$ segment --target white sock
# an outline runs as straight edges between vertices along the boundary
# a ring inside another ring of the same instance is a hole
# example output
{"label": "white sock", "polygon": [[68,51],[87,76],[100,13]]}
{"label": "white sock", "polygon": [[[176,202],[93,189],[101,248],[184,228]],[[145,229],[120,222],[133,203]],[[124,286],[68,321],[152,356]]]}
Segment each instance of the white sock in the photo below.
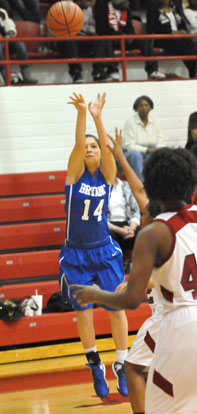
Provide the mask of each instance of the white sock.
{"label": "white sock", "polygon": [[95,345],[94,347],[86,349],[84,349],[85,354],[89,353],[90,352],[97,352],[97,346]]}
{"label": "white sock", "polygon": [[126,349],[124,350],[116,350],[116,361],[122,363],[124,363],[125,358],[126,359],[128,352],[128,350]]}

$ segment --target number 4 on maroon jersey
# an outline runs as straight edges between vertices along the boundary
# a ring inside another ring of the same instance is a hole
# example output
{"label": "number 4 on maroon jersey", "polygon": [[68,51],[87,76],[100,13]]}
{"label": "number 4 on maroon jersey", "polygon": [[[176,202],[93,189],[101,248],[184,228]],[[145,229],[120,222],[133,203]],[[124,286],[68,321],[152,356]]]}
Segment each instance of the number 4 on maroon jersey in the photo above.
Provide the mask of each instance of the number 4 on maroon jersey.
{"label": "number 4 on maroon jersey", "polygon": [[194,254],[190,254],[185,257],[185,261],[184,264],[182,277],[181,282],[183,289],[186,291],[192,290],[192,294],[194,299],[197,299],[197,265],[196,261],[195,256]]}

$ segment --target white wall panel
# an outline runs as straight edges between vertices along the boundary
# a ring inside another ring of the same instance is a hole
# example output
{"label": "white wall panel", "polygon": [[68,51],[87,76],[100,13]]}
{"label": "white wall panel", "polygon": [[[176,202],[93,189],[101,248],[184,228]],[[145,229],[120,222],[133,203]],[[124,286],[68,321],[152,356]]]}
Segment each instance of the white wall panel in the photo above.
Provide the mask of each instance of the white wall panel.
{"label": "white wall panel", "polygon": [[[189,114],[197,109],[196,101],[197,91],[197,80],[190,81],[138,82],[95,84],[71,85],[50,85],[22,87],[0,87],[0,173],[5,173],[43,171],[66,169],[68,158],[74,143],[76,112],[72,106],[66,104],[73,91],[82,93],[87,101],[95,99],[97,92],[107,92],[107,101],[104,109],[103,118],[108,134],[114,135],[115,126],[122,128],[125,120],[133,113],[132,106],[136,98],[143,94],[150,96],[156,106],[152,114],[160,120],[166,145],[177,146],[184,146],[187,138],[187,126]],[[96,133],[94,124],[90,115],[87,114],[87,133]]]}

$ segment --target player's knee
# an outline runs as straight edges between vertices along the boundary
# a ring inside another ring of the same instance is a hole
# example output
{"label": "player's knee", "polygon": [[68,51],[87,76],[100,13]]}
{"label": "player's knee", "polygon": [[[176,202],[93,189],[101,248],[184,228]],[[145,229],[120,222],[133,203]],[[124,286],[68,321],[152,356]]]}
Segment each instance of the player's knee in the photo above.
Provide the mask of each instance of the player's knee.
{"label": "player's knee", "polygon": [[108,310],[108,314],[111,320],[116,320],[122,322],[124,322],[125,318],[126,320],[126,315],[124,310],[116,311],[112,311]]}
{"label": "player's knee", "polygon": [[82,322],[86,324],[89,324],[93,322],[92,309],[85,309],[87,310],[76,311],[77,319],[80,322]]}

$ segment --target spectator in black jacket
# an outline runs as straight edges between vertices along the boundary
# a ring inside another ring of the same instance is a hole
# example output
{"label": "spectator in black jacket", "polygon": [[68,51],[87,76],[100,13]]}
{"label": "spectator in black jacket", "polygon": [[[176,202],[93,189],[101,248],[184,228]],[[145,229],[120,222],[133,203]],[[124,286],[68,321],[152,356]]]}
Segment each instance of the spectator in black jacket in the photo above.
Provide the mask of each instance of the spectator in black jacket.
{"label": "spectator in black jacket", "polygon": [[20,16],[21,16],[23,20],[37,22],[35,23],[40,23],[40,4],[39,0],[9,0],[9,3],[11,7],[11,9],[17,11]]}
{"label": "spectator in black jacket", "polygon": [[[134,11],[132,15],[132,12],[130,8],[130,4],[128,0],[97,0],[94,8],[94,12],[96,24],[96,32],[100,35],[119,35],[123,34],[134,35],[134,29],[132,25],[132,17],[134,17]],[[132,49],[139,48],[144,56],[153,56],[154,54],[151,44],[148,40],[139,40],[135,39],[126,41],[126,48],[131,50]],[[147,73],[149,78],[153,78],[161,80],[166,76],[158,71],[158,63],[155,61],[150,61],[145,63],[145,69]],[[116,62],[112,62],[107,65],[108,74],[110,78],[114,80],[118,80],[119,78],[118,64]],[[114,41],[108,40],[106,42],[106,57],[114,57]],[[138,12],[138,19],[139,17],[139,10]]]}
{"label": "spectator in black jacket", "polygon": [[[147,27],[148,33],[163,34],[177,34],[186,33],[187,31],[186,23],[182,9],[179,1],[163,0],[150,0],[147,9]],[[194,45],[191,39],[183,38],[177,39],[160,39],[155,41],[154,45],[164,49],[167,55],[195,55]],[[195,77],[196,73],[196,60],[184,60],[184,63],[187,68],[189,73],[189,77]]]}

